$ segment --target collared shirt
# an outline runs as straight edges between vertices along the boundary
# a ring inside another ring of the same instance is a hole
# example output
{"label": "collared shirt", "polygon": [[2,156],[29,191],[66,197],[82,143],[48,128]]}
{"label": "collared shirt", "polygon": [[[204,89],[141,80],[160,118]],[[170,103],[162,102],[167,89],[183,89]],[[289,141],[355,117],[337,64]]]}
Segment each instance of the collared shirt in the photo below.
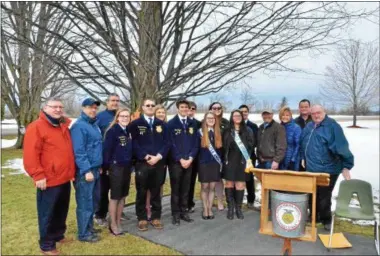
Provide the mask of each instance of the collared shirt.
{"label": "collared shirt", "polygon": [[214,133],[214,129],[209,127],[208,126],[208,131],[213,131]]}
{"label": "collared shirt", "polygon": [[125,131],[126,131],[126,126],[124,126],[119,123],[120,127]]}
{"label": "collared shirt", "polygon": [[181,123],[183,123],[183,119],[185,119],[185,123],[187,123],[187,116],[184,116],[184,117],[179,114],[178,113],[179,120],[180,118]]}
{"label": "collared shirt", "polygon": [[152,124],[154,121],[154,115],[150,117],[144,114],[145,115],[143,115],[145,120],[146,120],[149,125],[150,123],[150,119],[152,119]]}

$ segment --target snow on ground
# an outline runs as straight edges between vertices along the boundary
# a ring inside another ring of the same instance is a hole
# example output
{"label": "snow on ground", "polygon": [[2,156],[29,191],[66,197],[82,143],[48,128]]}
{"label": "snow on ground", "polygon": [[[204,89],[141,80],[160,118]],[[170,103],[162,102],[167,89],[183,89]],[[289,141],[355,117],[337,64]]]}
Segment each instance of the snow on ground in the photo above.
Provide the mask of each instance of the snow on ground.
{"label": "snow on ground", "polygon": [[17,175],[21,174],[28,175],[25,170],[24,167],[23,163],[23,159],[21,158],[15,158],[17,159],[12,159],[8,160],[2,168],[6,169],[10,169],[15,170],[14,172],[10,172],[9,175]]}
{"label": "snow on ground", "polygon": [[16,143],[17,139],[7,140],[9,139],[2,139],[1,142],[1,148],[8,148],[14,146]]}

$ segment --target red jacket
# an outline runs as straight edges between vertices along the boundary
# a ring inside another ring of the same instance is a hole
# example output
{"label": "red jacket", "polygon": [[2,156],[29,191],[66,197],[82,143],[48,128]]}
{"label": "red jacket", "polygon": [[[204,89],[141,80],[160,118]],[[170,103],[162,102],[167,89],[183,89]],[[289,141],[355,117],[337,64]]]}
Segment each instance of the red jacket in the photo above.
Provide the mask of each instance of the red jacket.
{"label": "red jacket", "polygon": [[53,125],[43,112],[41,111],[38,119],[30,124],[28,125],[24,139],[23,160],[25,169],[30,176],[36,181],[46,178],[48,187],[56,186],[67,182],[74,179],[75,171],[75,163],[70,133],[68,128],[71,120],[67,118],[64,118],[59,127]]}

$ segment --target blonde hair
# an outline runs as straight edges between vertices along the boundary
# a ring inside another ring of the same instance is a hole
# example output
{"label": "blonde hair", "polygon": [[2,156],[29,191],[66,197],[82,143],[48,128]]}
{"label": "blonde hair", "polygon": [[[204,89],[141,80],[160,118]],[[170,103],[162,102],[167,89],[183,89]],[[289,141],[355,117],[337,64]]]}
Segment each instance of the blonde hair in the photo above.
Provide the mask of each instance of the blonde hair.
{"label": "blonde hair", "polygon": [[281,108],[279,112],[279,117],[280,121],[282,117],[285,113],[285,112],[289,112],[289,113],[292,118],[292,113],[290,108],[287,106],[285,106]]}
{"label": "blonde hair", "polygon": [[202,127],[201,127],[203,135],[201,141],[201,147],[204,148],[208,148],[210,142],[208,133],[207,120],[206,122],[207,116],[208,115],[212,115],[215,119],[215,123],[213,129],[214,129],[215,141],[215,147],[218,149],[222,147],[222,138],[220,128],[219,120],[215,114],[212,112],[210,111],[205,113],[204,118],[202,122]]}
{"label": "blonde hair", "polygon": [[155,106],[154,113],[155,118],[156,116],[157,111],[163,109],[165,113],[165,118],[164,122],[167,122],[167,113],[166,109],[163,105],[159,104]]}
{"label": "blonde hair", "polygon": [[[104,134],[104,138],[105,138],[108,131],[116,124],[118,124],[118,120],[120,113],[124,112],[128,112],[131,116],[130,111],[130,110],[126,108],[122,108],[117,111],[113,120],[107,128]],[[131,123],[131,120],[130,121]]]}

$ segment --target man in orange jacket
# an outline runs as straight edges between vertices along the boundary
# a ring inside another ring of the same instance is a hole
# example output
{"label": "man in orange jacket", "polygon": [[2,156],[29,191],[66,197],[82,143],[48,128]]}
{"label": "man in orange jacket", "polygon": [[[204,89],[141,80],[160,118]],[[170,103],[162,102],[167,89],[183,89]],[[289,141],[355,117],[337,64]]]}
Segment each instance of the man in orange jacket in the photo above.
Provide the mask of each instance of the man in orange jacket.
{"label": "man in orange jacket", "polygon": [[66,221],[69,205],[71,186],[70,181],[74,180],[75,170],[75,166],[73,150],[70,133],[68,128],[71,120],[63,116],[63,104],[59,99],[51,98],[46,103],[37,120],[31,123],[27,128],[24,140],[24,163],[25,169],[34,181],[37,188],[37,203],[38,219],[40,238],[39,242],[42,253],[46,255],[58,255],[56,248],[56,243],[59,242],[63,243],[69,241],[64,236],[66,229]]}

